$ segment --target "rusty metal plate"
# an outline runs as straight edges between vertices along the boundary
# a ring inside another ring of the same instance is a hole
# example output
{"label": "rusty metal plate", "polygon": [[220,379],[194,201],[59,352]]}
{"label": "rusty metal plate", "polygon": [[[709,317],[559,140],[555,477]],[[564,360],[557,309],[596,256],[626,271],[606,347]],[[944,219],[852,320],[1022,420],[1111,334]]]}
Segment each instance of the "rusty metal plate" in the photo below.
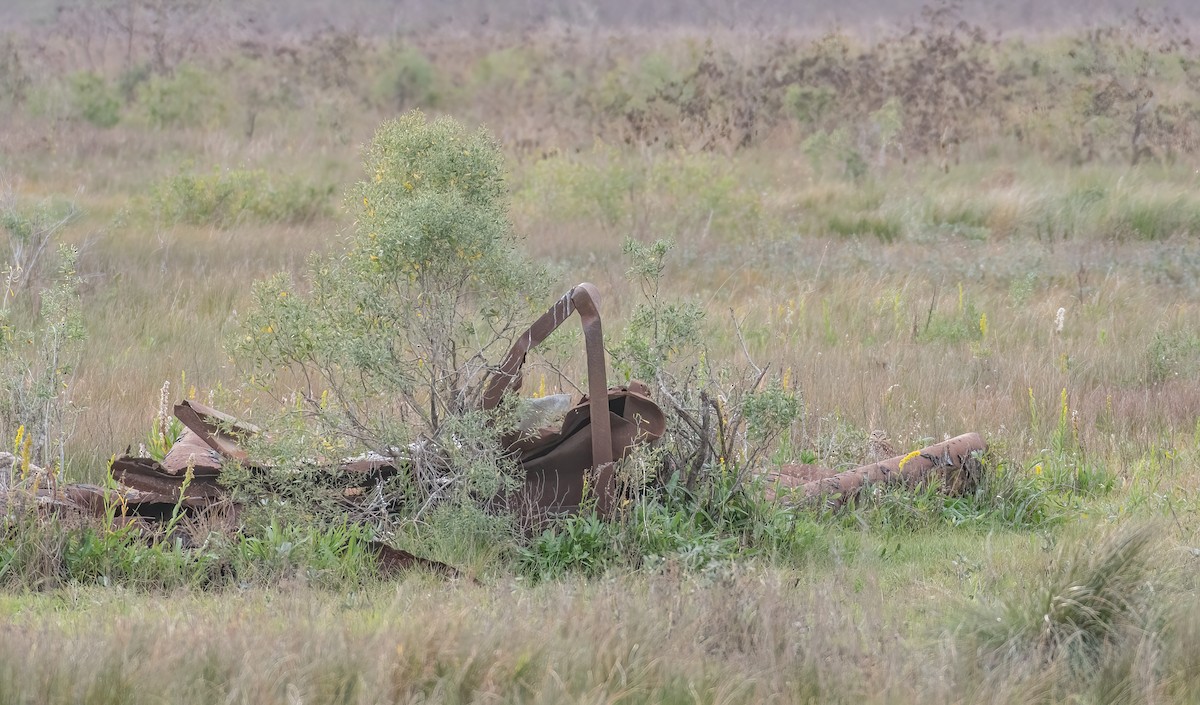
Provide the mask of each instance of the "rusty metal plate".
{"label": "rusty metal plate", "polygon": [[[128,487],[141,492],[145,502],[157,502],[174,504],[179,501],[185,478],[184,474],[172,475],[160,464],[152,459],[124,456],[114,461],[111,467],[112,476],[120,483]],[[226,497],[226,490],[217,483],[214,477],[195,476],[188,482],[182,505],[188,508],[201,508]]]}
{"label": "rusty metal plate", "polygon": [[248,462],[248,455],[241,446],[245,440],[262,432],[258,427],[241,421],[230,415],[194,401],[184,400],[174,407],[175,416],[190,430],[194,432],[205,444],[225,457],[243,463]]}

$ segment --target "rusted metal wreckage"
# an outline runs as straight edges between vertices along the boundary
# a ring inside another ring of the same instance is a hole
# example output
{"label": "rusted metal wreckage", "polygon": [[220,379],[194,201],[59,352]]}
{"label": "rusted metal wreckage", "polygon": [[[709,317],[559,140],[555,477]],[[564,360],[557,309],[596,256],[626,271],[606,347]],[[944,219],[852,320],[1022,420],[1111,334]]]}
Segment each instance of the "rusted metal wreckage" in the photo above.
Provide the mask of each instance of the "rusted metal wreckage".
{"label": "rusted metal wreckage", "polygon": [[[488,411],[496,408],[506,393],[519,393],[527,354],[576,313],[582,325],[588,377],[588,392],[564,413],[560,422],[511,434],[503,440],[526,475],[520,489],[497,498],[496,505],[522,514],[537,524],[552,516],[578,512],[589,486],[595,497],[595,510],[603,517],[612,516],[618,492],[614,466],[638,445],[657,442],[667,431],[667,419],[646,385],[635,380],[626,386],[608,387],[598,293],[593,285],[584,283],[572,288],[522,334],[485,383],[482,405]],[[161,461],[127,454],[116,459],[109,468],[117,489],[81,484],[44,487],[36,493],[42,505],[103,516],[115,490],[127,521],[162,522],[179,508],[192,513],[224,507],[236,511],[219,479],[225,466],[234,463],[254,469],[254,462],[243,445],[263,430],[203,404],[185,400],[174,406],[174,413],[186,429]],[[978,434],[968,433],[902,456],[840,472],[799,465],[785,465],[762,473],[767,498],[792,505],[820,502],[839,507],[870,486],[916,486],[935,481],[949,494],[973,491],[981,473],[980,456],[987,446]],[[340,463],[330,468],[359,477],[366,487],[395,476],[404,459],[374,456]],[[376,542],[374,548],[385,571],[423,565],[438,571],[454,573],[449,567]]]}

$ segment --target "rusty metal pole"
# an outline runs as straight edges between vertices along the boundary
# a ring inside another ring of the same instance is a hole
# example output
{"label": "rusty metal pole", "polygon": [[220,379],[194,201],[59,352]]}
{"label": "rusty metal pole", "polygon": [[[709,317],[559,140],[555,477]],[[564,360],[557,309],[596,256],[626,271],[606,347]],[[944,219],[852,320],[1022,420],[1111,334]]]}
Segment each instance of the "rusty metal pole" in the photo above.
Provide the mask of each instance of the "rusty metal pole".
{"label": "rusty metal pole", "polygon": [[826,477],[807,481],[793,481],[786,465],[778,474],[773,487],[768,488],[768,494],[790,504],[802,504],[821,500],[838,507],[869,486],[879,484],[886,486],[898,485],[914,487],[938,477],[948,492],[958,494],[972,491],[978,482],[980,471],[978,457],[988,447],[978,433],[967,433],[909,454],[862,466]]}

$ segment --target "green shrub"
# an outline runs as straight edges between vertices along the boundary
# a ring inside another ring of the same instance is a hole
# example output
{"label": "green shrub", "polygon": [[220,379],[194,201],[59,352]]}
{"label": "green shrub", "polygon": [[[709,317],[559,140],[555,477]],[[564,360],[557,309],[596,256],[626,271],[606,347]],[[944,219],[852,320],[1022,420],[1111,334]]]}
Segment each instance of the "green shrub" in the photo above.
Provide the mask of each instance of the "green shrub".
{"label": "green shrub", "polygon": [[1200,335],[1190,330],[1157,331],[1150,341],[1147,352],[1149,382],[1159,383],[1172,379],[1194,379],[1200,375]]}
{"label": "green shrub", "polygon": [[240,535],[228,545],[230,569],[240,583],[273,584],[300,574],[308,583],[333,588],[361,583],[375,574],[374,556],[367,546],[374,533],[364,526],[344,523],[283,524],[272,520],[249,534]]}
{"label": "green shrub", "polygon": [[862,180],[867,175],[868,165],[845,127],[839,127],[831,131],[821,130],[810,135],[801,145],[801,150],[808,159],[812,170],[820,176],[834,175],[854,181]]}
{"label": "green shrub", "polygon": [[138,96],[138,89],[154,75],[151,67],[147,64],[139,64],[127,68],[118,75],[116,82],[116,88],[126,104],[133,104]]}
{"label": "green shrub", "polygon": [[[0,204],[0,224],[11,259],[5,264],[3,300],[0,304],[0,431],[5,439],[25,435],[34,464],[65,466],[65,444],[74,426],[71,399],[75,371],[86,335],[78,291],[80,280],[75,268],[78,254],[74,248],[55,243],[62,230],[79,215],[73,204],[49,202],[30,209],[13,204]],[[56,252],[55,267],[50,273],[44,272],[43,252]]]}
{"label": "green shrub", "polygon": [[435,108],[439,100],[438,79],[435,68],[425,55],[413,47],[401,45],[390,49],[383,57],[383,67],[374,87],[374,95],[377,103],[396,110],[405,110],[416,107],[421,108]]}
{"label": "green shrub", "polygon": [[116,92],[103,77],[91,72],[80,72],[70,77],[71,98],[73,110],[77,116],[98,127],[111,128],[119,122],[121,103]]}
{"label": "green shrub", "polygon": [[679,119],[679,93],[688,79],[683,70],[666,54],[659,52],[651,52],[639,57],[633,62],[624,61],[603,76],[598,83],[595,95],[590,97],[605,119],[617,121],[636,116],[644,123],[651,123],[665,119]]}
{"label": "green shrub", "polygon": [[630,257],[631,267],[627,275],[641,284],[646,300],[636,305],[623,335],[612,350],[614,368],[627,377],[653,381],[669,371],[678,359],[689,359],[700,349],[703,338],[704,312],[696,302],[668,300],[660,288],[666,265],[666,256],[674,246],[669,240],[659,240],[646,245],[627,238],[623,250]]}
{"label": "green shrub", "polygon": [[205,126],[220,118],[224,112],[217,81],[208,73],[194,66],[184,65],[177,68],[173,74],[152,76],[138,87],[138,98],[150,124],[158,128]]}
{"label": "green shrub", "polygon": [[525,570],[537,577],[544,579],[556,578],[568,572],[576,572],[591,576],[602,574],[607,569],[618,565],[619,557],[614,541],[614,531],[610,525],[591,513],[568,517],[553,528],[549,528],[533,539],[529,547],[521,550],[520,559]]}
{"label": "green shrub", "polygon": [[248,221],[298,223],[311,222],[329,213],[329,200],[333,190],[332,186],[317,186],[293,180],[274,181],[265,171],[237,169],[223,171],[217,170],[207,175],[182,172],[166,179],[155,186],[150,194],[151,208],[158,219],[165,224],[181,223],[226,228]]}
{"label": "green shrub", "polygon": [[303,286],[282,274],[254,286],[254,303],[231,347],[256,386],[297,401],[281,409],[271,427],[279,432],[261,449],[281,474],[273,483],[283,498],[300,484],[287,479],[306,459],[369,451],[392,457],[406,470],[390,499],[453,500],[468,504],[485,502],[509,484],[514,469],[498,446],[506,421],[479,409],[488,364],[500,358],[519,328],[531,317],[531,304],[545,305],[543,276],[520,252],[508,220],[507,187],[500,148],[486,131],[471,133],[449,117],[432,121],[415,111],[383,124],[364,153],[365,178],[352,192],[353,227],[342,250],[312,259]]}
{"label": "green shrub", "polygon": [[794,84],[787,87],[784,97],[784,104],[788,113],[802,124],[809,127],[817,125],[827,113],[833,102],[835,95],[832,89],[826,86],[803,86]]}

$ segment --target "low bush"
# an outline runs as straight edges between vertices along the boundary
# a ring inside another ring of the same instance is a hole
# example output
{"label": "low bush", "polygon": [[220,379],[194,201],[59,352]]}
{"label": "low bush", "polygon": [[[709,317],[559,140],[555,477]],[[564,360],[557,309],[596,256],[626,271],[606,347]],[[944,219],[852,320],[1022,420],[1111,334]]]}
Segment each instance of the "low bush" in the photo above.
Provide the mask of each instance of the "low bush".
{"label": "low bush", "polygon": [[72,108],[78,117],[98,127],[111,128],[120,121],[121,102],[118,94],[101,75],[90,72],[80,72],[70,78]]}
{"label": "low bush", "polygon": [[189,65],[182,65],[169,75],[153,75],[137,86],[138,102],[151,126],[161,129],[176,127],[203,127],[220,119],[225,111],[216,78],[200,68]]}
{"label": "low bush", "polygon": [[149,196],[151,212],[164,224],[187,224],[228,228],[246,222],[283,223],[307,223],[325,216],[331,211],[330,202],[333,186],[319,186],[286,179],[273,179],[265,171],[236,169],[203,174],[181,172],[162,181],[153,188]]}
{"label": "low bush", "polygon": [[391,110],[404,111],[414,108],[431,109],[437,106],[439,95],[438,75],[434,66],[424,54],[410,46],[399,45],[390,48],[383,54],[381,71],[375,82],[373,94],[379,104]]}
{"label": "low bush", "polygon": [[70,401],[86,335],[79,291],[81,279],[76,270],[77,249],[57,242],[62,232],[79,214],[73,203],[48,202],[32,207],[7,199],[0,203],[0,226],[9,257],[3,272],[4,295],[0,301],[0,430],[5,438],[17,438],[13,452],[40,466],[56,466],[59,471],[66,465],[66,444],[74,425],[75,406]]}
{"label": "low bush", "polygon": [[1200,376],[1200,335],[1189,330],[1156,331],[1147,348],[1148,378],[1151,383],[1161,383],[1177,379],[1190,380]]}
{"label": "low bush", "polygon": [[[489,368],[531,317],[534,304],[544,305],[544,276],[520,251],[508,220],[508,202],[502,153],[486,131],[471,132],[449,117],[431,121],[415,111],[381,126],[364,154],[365,179],[354,188],[351,204],[356,220],[345,247],[325,257],[313,257],[302,284],[283,273],[254,286],[254,304],[230,347],[251,377],[251,383],[280,402],[272,412],[274,436],[258,450],[280,474],[266,480],[283,496],[299,486],[292,474],[313,464],[305,458],[349,456],[368,451],[392,458],[404,471],[390,486],[384,505],[419,512],[444,502],[481,506],[513,483],[514,465],[499,446],[502,433],[511,428],[503,413],[483,413],[480,403]],[[234,486],[259,497],[257,489],[238,481]]]}

